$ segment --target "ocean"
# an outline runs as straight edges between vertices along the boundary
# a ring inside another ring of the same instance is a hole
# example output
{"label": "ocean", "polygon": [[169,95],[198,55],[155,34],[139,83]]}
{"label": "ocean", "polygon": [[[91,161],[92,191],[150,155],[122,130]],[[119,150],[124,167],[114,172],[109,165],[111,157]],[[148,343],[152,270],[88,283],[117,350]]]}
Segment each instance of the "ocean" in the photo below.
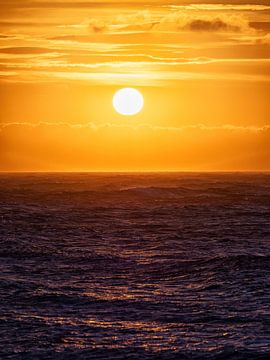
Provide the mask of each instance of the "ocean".
{"label": "ocean", "polygon": [[270,173],[56,173],[25,173],[15,174],[1,173],[0,178],[0,359],[169,359],[270,359]]}

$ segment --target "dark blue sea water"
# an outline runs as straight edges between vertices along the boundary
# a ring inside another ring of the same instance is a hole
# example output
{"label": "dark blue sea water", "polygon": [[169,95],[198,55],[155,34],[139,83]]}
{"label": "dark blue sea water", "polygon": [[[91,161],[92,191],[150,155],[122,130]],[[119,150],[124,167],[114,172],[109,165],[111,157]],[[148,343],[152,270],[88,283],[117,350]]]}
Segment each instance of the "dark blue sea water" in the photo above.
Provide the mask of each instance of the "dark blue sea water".
{"label": "dark blue sea water", "polygon": [[0,359],[211,359],[270,359],[270,174],[228,174],[4,174],[0,175],[0,351]]}

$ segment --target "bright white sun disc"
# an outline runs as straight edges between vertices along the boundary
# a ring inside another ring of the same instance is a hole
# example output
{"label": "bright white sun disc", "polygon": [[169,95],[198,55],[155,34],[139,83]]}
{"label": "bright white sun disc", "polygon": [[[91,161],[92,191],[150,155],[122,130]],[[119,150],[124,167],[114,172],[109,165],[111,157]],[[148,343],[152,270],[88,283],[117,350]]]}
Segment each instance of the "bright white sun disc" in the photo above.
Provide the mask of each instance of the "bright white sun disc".
{"label": "bright white sun disc", "polygon": [[120,114],[129,116],[134,115],[138,113],[142,110],[144,104],[144,100],[142,94],[137,90],[133,88],[124,88],[116,92],[113,98],[113,105],[115,110]]}

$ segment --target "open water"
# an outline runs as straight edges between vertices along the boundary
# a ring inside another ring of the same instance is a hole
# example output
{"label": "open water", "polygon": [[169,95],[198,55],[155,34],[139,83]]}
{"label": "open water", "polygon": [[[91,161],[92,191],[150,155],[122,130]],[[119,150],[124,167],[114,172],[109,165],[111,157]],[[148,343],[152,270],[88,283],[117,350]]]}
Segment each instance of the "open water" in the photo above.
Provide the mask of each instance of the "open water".
{"label": "open water", "polygon": [[7,359],[238,359],[270,359],[270,173],[180,174],[37,174],[0,174],[0,358]]}

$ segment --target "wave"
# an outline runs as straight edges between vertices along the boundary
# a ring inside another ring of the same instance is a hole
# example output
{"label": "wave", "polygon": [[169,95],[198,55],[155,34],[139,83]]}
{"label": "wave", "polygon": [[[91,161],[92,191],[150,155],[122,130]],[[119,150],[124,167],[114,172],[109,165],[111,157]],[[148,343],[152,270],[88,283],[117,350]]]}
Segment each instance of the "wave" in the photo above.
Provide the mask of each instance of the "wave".
{"label": "wave", "polygon": [[[204,274],[222,274],[229,273],[233,276],[240,272],[260,270],[270,270],[270,256],[266,255],[232,255],[230,256],[224,256],[193,260],[177,261],[178,260],[156,261],[148,264],[141,270],[142,276],[146,274],[146,276],[157,280],[165,279],[170,280],[174,280],[184,275],[192,274],[194,276],[197,274],[201,276]],[[219,288],[219,284],[216,283],[208,285],[206,282],[206,290],[210,285],[209,289]],[[234,281],[238,281],[236,277]]]}
{"label": "wave", "polygon": [[[220,346],[217,350],[207,351],[177,350],[179,349],[169,350],[157,351],[136,346],[131,347],[127,346],[120,348],[109,348],[100,346],[94,349],[90,346],[82,345],[78,348],[64,349],[62,351],[51,349],[47,349],[25,350],[23,353],[23,359],[56,360],[54,359],[63,360],[79,360],[94,359],[105,360],[109,359],[114,360],[123,360],[127,359],[134,360],[138,359],[145,360],[153,360],[157,359],[162,360],[225,360],[269,360],[269,354],[267,350],[263,351],[253,350],[247,350],[239,349],[233,346]],[[18,353],[9,358],[13,360],[22,360],[22,354]],[[4,349],[3,356],[8,356],[8,353]],[[61,338],[58,334],[57,340],[61,342]]]}

